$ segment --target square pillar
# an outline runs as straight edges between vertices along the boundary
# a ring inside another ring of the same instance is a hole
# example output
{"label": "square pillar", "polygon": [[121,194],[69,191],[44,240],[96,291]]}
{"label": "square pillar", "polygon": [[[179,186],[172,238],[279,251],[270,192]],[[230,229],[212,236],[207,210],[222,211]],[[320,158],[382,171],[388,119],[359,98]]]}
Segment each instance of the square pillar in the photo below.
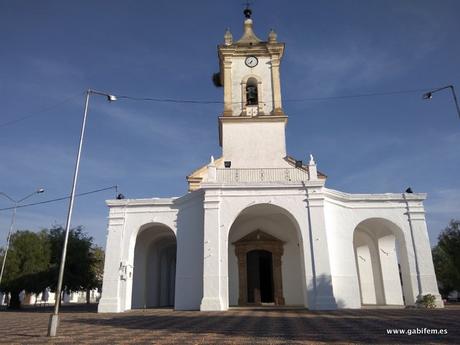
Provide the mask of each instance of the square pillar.
{"label": "square pillar", "polygon": [[122,233],[124,229],[125,218],[124,213],[117,213],[110,211],[111,215],[109,216],[108,235],[105,253],[104,270],[102,292],[101,298],[98,305],[98,313],[111,312],[122,312],[121,293],[121,276],[120,267],[122,251]]}
{"label": "square pillar", "polygon": [[309,232],[309,246],[305,252],[311,254],[312,276],[307,278],[308,300],[309,308],[315,310],[332,310],[337,309],[337,304],[333,292],[332,280],[326,229],[324,210],[324,197],[320,188],[309,188],[307,191],[307,197],[306,201],[307,207],[307,213]]}
{"label": "square pillar", "polygon": [[217,191],[206,191],[204,199],[204,231],[203,274],[203,296],[200,307],[201,311],[220,311],[226,309],[221,294],[221,277],[220,246],[220,197]]}
{"label": "square pillar", "polygon": [[426,223],[424,210],[422,202],[418,200],[408,200],[407,194],[405,196],[409,225],[411,233],[416,268],[417,280],[417,299],[428,294],[433,294],[436,298],[436,307],[444,308],[444,305],[438,287],[434,267],[431,250]]}
{"label": "square pillar", "polygon": [[385,304],[390,305],[404,305],[403,296],[400,277],[398,267],[398,260],[396,250],[396,236],[392,234],[381,237],[377,240],[379,260],[380,260],[382,281],[383,285],[385,300]]}

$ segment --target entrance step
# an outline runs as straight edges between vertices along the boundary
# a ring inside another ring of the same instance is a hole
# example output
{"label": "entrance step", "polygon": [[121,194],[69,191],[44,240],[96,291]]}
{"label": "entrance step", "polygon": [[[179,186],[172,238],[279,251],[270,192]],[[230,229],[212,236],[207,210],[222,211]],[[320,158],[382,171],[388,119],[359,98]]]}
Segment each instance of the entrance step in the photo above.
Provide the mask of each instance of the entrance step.
{"label": "entrance step", "polygon": [[362,305],[361,309],[404,309],[407,307],[404,305]]}
{"label": "entrance step", "polygon": [[287,306],[275,306],[277,305],[267,303],[266,305],[265,303],[261,305],[247,306],[231,306],[230,305],[229,310],[278,310],[306,310],[308,309],[303,306],[299,305]]}

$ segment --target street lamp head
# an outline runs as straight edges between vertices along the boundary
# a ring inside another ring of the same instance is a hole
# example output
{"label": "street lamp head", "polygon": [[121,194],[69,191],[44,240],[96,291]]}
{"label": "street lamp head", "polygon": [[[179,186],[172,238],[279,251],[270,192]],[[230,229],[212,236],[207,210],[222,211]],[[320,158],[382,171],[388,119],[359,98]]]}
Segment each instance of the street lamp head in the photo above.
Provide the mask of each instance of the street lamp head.
{"label": "street lamp head", "polygon": [[36,192],[37,194],[42,193],[45,191],[44,188],[39,188]]}
{"label": "street lamp head", "polygon": [[116,99],[118,98],[114,95],[107,95],[108,101],[111,102],[118,100]]}
{"label": "street lamp head", "polygon": [[431,100],[433,96],[432,97],[432,92],[428,92],[424,94],[423,94],[422,98],[426,100]]}

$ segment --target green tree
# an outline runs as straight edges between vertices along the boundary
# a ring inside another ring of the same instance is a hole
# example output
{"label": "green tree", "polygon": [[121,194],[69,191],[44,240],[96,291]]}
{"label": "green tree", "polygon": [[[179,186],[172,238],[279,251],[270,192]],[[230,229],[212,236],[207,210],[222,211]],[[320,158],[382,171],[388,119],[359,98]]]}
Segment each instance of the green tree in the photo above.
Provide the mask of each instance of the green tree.
{"label": "green tree", "polygon": [[45,230],[38,233],[27,231],[18,231],[11,236],[10,248],[8,252],[1,289],[4,292],[11,293],[10,308],[20,308],[20,304],[19,293],[23,290],[30,293],[37,293],[43,290],[48,284],[48,272],[50,260],[50,249]]}
{"label": "green tree", "polygon": [[96,288],[100,290],[102,288],[102,284],[104,264],[104,250],[100,247],[95,245],[90,249],[91,260],[90,273],[91,273],[88,277],[88,281],[86,281],[86,301],[89,305],[90,301],[90,291]]}
{"label": "green tree", "polygon": [[[95,280],[93,266],[96,260],[94,256],[92,238],[85,233],[80,226],[69,231],[69,235],[64,273],[63,282],[63,291],[68,292],[86,290],[94,285]],[[62,227],[54,227],[49,230],[49,239],[51,251],[50,274],[51,279],[48,285],[55,291],[57,281],[63,246],[65,231]]]}
{"label": "green tree", "polygon": [[449,293],[455,290],[460,291],[460,220],[451,220],[448,227],[445,228],[440,234],[438,238],[438,243],[432,250],[434,264],[437,278],[440,284],[440,291],[443,297],[447,297]]}

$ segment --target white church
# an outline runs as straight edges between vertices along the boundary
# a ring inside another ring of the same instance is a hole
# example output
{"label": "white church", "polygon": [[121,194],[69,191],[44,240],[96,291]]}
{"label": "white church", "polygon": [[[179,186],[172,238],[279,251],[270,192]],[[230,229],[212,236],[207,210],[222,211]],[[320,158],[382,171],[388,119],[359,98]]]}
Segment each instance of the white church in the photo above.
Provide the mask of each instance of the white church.
{"label": "white church", "polygon": [[121,312],[137,308],[172,307],[177,310],[223,311],[235,306],[295,306],[312,310],[390,306],[399,307],[415,305],[417,298],[427,294],[436,295],[436,306],[442,307],[434,270],[423,205],[426,194],[415,193],[350,194],[326,188],[326,175],[318,171],[314,158],[310,155],[307,165],[289,156],[286,151],[285,129],[289,118],[283,111],[280,78],[280,67],[285,45],[277,40],[277,34],[271,30],[266,41],[259,39],[254,32],[250,9],[245,9],[244,34],[236,41],[228,30],[225,34],[224,43],[218,46],[220,72],[214,80],[224,88],[224,106],[218,127],[222,156],[210,161],[187,176],[189,192],[181,197],[113,200],[107,201],[109,209],[108,229],[102,294],[98,312]]}

